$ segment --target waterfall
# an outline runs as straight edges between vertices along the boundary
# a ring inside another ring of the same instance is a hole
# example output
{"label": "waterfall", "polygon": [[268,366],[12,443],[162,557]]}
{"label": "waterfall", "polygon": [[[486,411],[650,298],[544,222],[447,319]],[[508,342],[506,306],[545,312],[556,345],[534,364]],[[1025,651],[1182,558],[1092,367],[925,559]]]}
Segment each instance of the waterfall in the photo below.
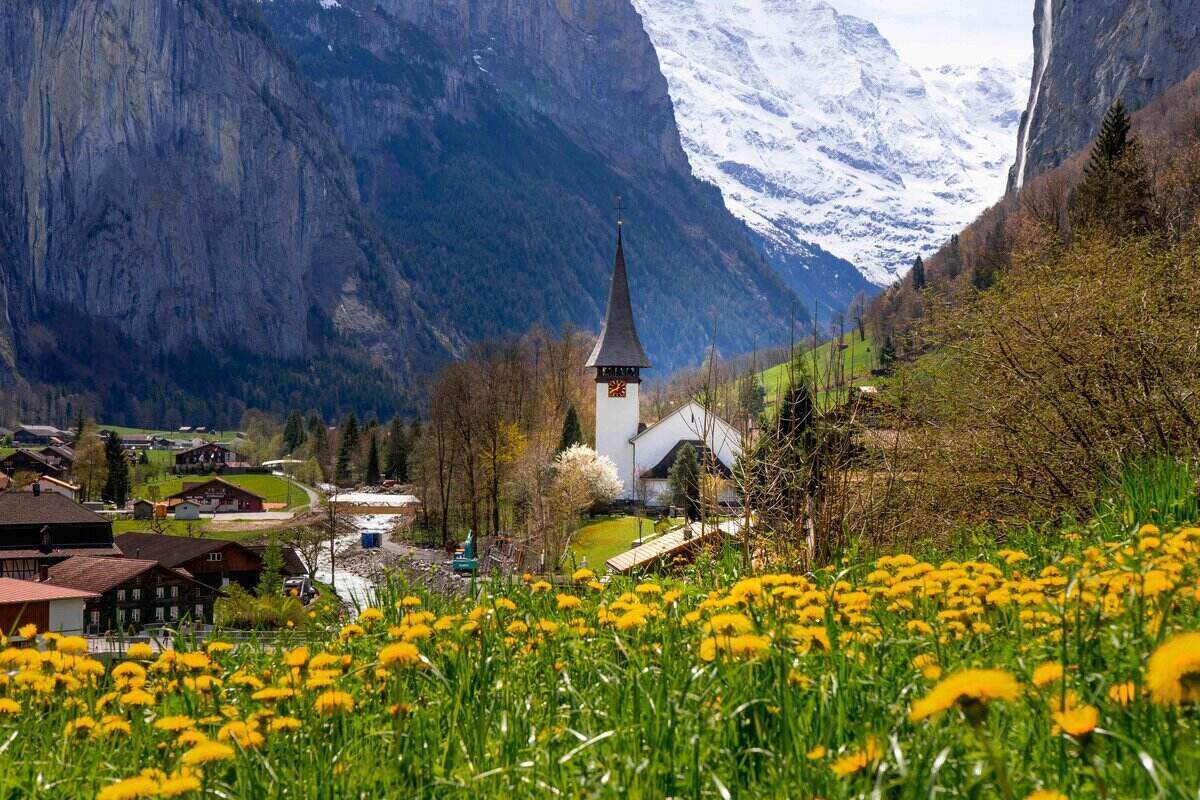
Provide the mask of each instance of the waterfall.
{"label": "waterfall", "polygon": [[1040,41],[1040,58],[1036,69],[1029,110],[1023,122],[1019,139],[1019,149],[1015,185],[1018,190],[1024,184],[1033,122],[1037,108],[1042,84],[1048,65],[1052,49],[1053,0],[1041,0]]}

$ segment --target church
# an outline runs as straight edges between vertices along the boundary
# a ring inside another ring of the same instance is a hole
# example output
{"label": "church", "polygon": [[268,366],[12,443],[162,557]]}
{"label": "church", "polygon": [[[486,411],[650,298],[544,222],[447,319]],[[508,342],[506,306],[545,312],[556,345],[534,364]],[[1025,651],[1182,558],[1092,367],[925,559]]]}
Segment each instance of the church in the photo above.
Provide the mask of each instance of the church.
{"label": "church", "polygon": [[[598,340],[585,366],[596,371],[596,451],[614,462],[624,487],[621,500],[655,507],[671,505],[668,481],[670,470],[684,445],[690,443],[698,453],[702,467],[706,465],[728,480],[741,449],[741,437],[737,430],[695,401],[688,401],[648,427],[641,422],[639,392],[643,371],[652,367],[638,336],[631,303],[623,246],[622,223],[618,221],[618,239],[612,280],[604,323]],[[733,502],[736,498],[731,489],[722,495],[721,502]]]}

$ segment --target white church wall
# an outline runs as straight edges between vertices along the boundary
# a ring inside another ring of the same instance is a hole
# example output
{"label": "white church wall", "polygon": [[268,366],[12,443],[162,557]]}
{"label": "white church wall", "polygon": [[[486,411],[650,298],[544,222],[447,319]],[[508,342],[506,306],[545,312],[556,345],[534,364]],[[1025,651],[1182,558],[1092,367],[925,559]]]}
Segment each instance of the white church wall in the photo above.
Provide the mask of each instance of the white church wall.
{"label": "white church wall", "polygon": [[614,462],[623,485],[623,490],[619,499],[633,499],[635,490],[634,475],[634,447],[630,440],[637,434],[640,418],[640,408],[639,383],[629,382],[626,387],[626,398],[612,398],[608,396],[608,382],[596,382],[596,450],[599,455],[606,456]]}
{"label": "white church wall", "polygon": [[732,468],[740,452],[740,435],[716,415],[712,415],[710,425],[708,412],[698,403],[689,402],[644,431],[635,441],[638,472],[650,470],[664,458],[680,440],[704,441],[717,458],[728,467]]}

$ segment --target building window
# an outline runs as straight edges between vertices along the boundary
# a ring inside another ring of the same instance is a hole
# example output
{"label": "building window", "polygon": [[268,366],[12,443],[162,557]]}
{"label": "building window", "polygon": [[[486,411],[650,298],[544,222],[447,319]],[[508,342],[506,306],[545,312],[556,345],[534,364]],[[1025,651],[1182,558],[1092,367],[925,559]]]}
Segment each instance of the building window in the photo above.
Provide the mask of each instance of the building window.
{"label": "building window", "polygon": [[131,618],[132,622],[137,623],[141,623],[141,608],[132,608],[131,611]]}
{"label": "building window", "polygon": [[117,602],[125,602],[126,596],[126,591],[123,589],[118,589],[116,595]]}
{"label": "building window", "polygon": [[195,617],[198,622],[203,622],[205,618],[204,613],[204,608],[203,604],[195,604]]}
{"label": "building window", "polygon": [[170,606],[170,620],[174,621],[178,620],[179,616],[179,610],[178,606]]}
{"label": "building window", "polygon": [[91,610],[90,615],[91,625],[99,625],[100,621],[100,610]]}
{"label": "building window", "polygon": [[219,562],[223,560],[223,553],[219,552],[213,552],[208,554],[207,560],[211,562]]}
{"label": "building window", "polygon": [[161,586],[157,586],[155,589],[155,595],[156,599],[160,600],[165,597],[165,587]]}
{"label": "building window", "polygon": [[118,625],[123,625],[125,621],[125,609],[117,609],[117,619]]}
{"label": "building window", "polygon": [[176,585],[172,585],[170,588],[170,594],[171,598],[178,598],[179,594],[179,587]]}
{"label": "building window", "polygon": [[161,622],[164,620],[165,615],[165,611],[164,607],[160,606],[155,606],[155,617],[156,621]]}
{"label": "building window", "polygon": [[131,590],[131,597],[133,601],[141,601],[141,588],[135,588]]}

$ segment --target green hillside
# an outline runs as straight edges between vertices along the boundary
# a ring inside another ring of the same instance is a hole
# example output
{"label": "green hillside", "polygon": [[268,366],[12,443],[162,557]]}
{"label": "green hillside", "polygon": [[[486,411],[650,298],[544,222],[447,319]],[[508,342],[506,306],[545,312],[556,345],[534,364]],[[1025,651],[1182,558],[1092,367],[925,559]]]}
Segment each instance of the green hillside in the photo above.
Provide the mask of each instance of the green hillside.
{"label": "green hillside", "polygon": [[[814,376],[819,389],[817,393],[818,402],[824,407],[829,407],[844,399],[848,387],[880,382],[871,378],[871,370],[877,366],[877,356],[872,339],[868,336],[861,340],[857,332],[851,332],[837,339],[831,340],[805,352],[798,359],[808,373]],[[772,408],[789,387],[794,370],[790,363],[783,362],[758,373],[765,390],[767,407]]]}

